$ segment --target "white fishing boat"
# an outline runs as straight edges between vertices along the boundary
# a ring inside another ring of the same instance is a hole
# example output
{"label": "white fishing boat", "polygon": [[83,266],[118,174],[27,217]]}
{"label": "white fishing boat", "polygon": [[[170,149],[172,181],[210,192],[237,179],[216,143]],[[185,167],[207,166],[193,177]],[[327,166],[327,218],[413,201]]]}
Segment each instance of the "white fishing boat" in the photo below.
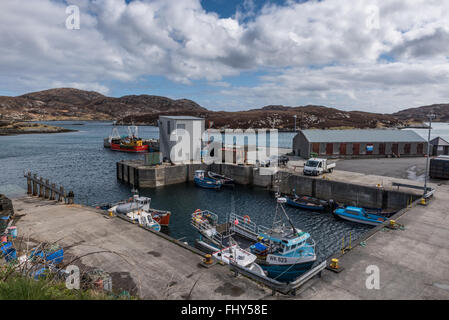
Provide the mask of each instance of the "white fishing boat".
{"label": "white fishing boat", "polygon": [[214,252],[212,255],[216,260],[221,261],[229,265],[231,262],[240,266],[248,269],[253,272],[262,276],[266,276],[263,270],[256,262],[257,256],[241,248],[240,248],[238,244],[234,244],[230,246],[218,251]]}
{"label": "white fishing boat", "polygon": [[108,209],[108,211],[114,214],[119,214],[126,215],[130,218],[137,221],[137,217],[139,214],[139,212],[144,212],[151,215],[151,218],[162,226],[168,226],[170,221],[171,212],[167,211],[159,210],[151,208],[151,198],[139,196],[136,191],[134,196],[127,201],[123,201],[115,205]]}

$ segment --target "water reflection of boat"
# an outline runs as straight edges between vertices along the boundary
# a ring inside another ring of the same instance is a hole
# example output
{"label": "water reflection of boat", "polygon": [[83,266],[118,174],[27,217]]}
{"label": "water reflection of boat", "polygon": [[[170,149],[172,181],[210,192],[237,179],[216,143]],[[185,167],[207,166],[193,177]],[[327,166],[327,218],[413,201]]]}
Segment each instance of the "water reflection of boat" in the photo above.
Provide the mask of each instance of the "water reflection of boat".
{"label": "water reflection of boat", "polygon": [[[315,247],[315,243],[309,234],[294,227],[282,206],[286,202],[286,198],[278,198],[274,222],[271,228],[256,225],[248,216],[240,216],[235,214],[231,214],[228,221],[224,224],[218,224],[218,216],[210,211],[205,211],[197,210],[192,216],[192,226],[196,228],[200,234],[200,238],[197,242],[197,245],[206,249],[226,247],[232,245],[232,238],[242,247],[257,257],[256,262],[263,270],[267,272],[268,276],[279,281],[288,282],[293,280],[310,269],[316,260]],[[282,213],[287,218],[289,226],[288,227],[281,223]]]}
{"label": "water reflection of boat", "polygon": [[203,170],[197,170],[196,172],[195,170],[194,183],[198,186],[203,188],[212,189],[219,189],[222,187],[223,183],[219,180],[206,176],[205,171]]}
{"label": "water reflection of boat", "polygon": [[115,214],[119,214],[126,215],[136,221],[138,218],[133,216],[139,212],[144,212],[151,215],[152,219],[156,222],[162,226],[168,226],[170,222],[171,212],[167,211],[159,210],[151,208],[151,198],[140,196],[136,194],[127,201],[123,201],[116,204],[107,209],[109,211]]}
{"label": "water reflection of boat", "polygon": [[378,214],[367,212],[364,208],[349,206],[342,208],[338,208],[333,212],[336,216],[346,220],[363,224],[372,225],[377,225],[381,224],[387,220],[387,218]]}

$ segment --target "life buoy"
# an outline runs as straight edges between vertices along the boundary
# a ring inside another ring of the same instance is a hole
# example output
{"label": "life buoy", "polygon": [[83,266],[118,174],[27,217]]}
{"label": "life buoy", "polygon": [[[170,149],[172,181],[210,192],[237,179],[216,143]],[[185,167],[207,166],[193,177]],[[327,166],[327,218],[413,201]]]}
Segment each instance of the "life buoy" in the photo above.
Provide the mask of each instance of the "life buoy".
{"label": "life buoy", "polygon": [[249,216],[247,215],[246,214],[243,218],[245,223],[251,223],[251,220]]}

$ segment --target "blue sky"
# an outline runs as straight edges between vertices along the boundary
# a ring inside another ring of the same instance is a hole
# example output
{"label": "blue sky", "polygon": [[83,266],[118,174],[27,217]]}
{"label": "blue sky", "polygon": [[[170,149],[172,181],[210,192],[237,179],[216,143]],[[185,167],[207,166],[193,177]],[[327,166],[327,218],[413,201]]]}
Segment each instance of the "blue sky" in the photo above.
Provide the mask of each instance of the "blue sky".
{"label": "blue sky", "polygon": [[[51,88],[69,87],[100,92],[109,96],[144,94],[191,99],[209,109],[233,111],[259,108],[270,104],[293,106],[313,104],[334,107],[344,110],[356,110],[389,113],[406,108],[449,101],[449,1],[349,0],[298,1],[290,0],[95,0],[27,0],[25,5],[22,1],[0,1],[0,95],[14,96]],[[80,28],[70,28],[76,17],[72,11],[67,12],[69,4],[79,7]]]}

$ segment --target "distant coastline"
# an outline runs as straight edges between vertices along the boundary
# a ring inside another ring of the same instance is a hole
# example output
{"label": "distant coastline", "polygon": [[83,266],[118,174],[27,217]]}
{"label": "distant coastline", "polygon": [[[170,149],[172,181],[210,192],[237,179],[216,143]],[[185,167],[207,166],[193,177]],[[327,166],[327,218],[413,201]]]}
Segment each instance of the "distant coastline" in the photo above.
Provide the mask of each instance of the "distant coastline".
{"label": "distant coastline", "polygon": [[28,134],[41,134],[60,133],[71,132],[75,132],[78,130],[75,130],[54,126],[44,124],[27,122],[18,122],[0,121],[0,136],[6,136]]}

